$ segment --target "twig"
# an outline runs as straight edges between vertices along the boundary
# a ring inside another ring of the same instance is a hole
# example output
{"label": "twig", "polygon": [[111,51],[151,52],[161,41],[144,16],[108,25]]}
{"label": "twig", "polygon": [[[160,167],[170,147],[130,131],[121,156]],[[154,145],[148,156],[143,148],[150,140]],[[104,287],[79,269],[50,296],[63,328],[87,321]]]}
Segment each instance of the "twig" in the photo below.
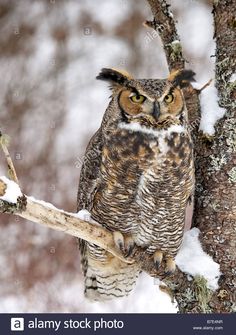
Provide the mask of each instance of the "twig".
{"label": "twig", "polygon": [[199,89],[196,89],[195,87],[195,89],[199,95],[206,87],[208,87],[210,85],[213,80],[214,79],[211,79]]}
{"label": "twig", "polygon": [[9,138],[8,140],[7,135],[3,135],[0,130],[0,143],[3,151],[6,158],[9,171],[8,171],[10,178],[18,184],[19,184],[15,168],[9,153],[7,146],[9,142]]}

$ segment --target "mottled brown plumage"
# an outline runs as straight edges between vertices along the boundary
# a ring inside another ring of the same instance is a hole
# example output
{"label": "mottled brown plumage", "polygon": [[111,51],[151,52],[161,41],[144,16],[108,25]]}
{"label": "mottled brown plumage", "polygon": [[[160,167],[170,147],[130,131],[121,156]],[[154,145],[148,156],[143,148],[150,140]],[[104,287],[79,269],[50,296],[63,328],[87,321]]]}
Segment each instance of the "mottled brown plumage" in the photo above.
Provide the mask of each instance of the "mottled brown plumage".
{"label": "mottled brown plumage", "polygon": [[[145,248],[145,252],[153,254],[153,266],[159,266],[162,260],[166,261],[166,271],[172,273],[175,268],[174,259],[182,241],[184,226],[186,204],[193,193],[194,181],[194,172],[192,148],[192,144],[188,127],[187,112],[181,90],[193,77],[194,73],[189,70],[183,70],[170,74],[169,78],[161,80],[147,79],[137,80],[123,72],[112,69],[103,69],[97,78],[110,81],[112,88],[112,99],[105,113],[101,126],[88,145],[81,173],[78,196],[78,210],[87,208],[94,220],[113,232],[116,245],[121,248],[124,252],[129,253],[135,244]],[[85,277],[85,295],[92,299],[101,300],[128,295],[133,288],[140,271],[138,264],[126,264],[100,248],[84,241],[80,241],[83,270]]]}

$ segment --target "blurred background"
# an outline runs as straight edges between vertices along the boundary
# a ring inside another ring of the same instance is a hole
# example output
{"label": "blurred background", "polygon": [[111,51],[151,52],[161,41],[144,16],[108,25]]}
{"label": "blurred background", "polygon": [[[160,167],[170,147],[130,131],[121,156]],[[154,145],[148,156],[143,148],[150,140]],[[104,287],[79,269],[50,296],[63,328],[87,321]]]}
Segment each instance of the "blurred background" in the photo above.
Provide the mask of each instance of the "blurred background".
{"label": "blurred background", "polygon": [[[145,0],[33,0],[0,0],[0,130],[11,137],[10,150],[23,191],[27,194],[52,203],[58,207],[70,211],[76,211],[77,186],[84,152],[89,139],[99,126],[109,100],[110,93],[105,83],[94,80],[102,67],[124,68],[138,78],[151,78],[164,77],[169,74],[159,38],[141,25],[144,20],[153,18]],[[125,300],[103,304],[87,302],[83,297],[83,285],[76,239],[15,217],[0,214],[0,312],[175,312],[176,309],[154,283],[152,279],[142,275],[136,289],[131,296]],[[172,11],[176,19],[188,67],[197,72],[197,81],[204,82],[214,75],[214,48],[211,2],[202,0],[172,0]],[[0,152],[0,175],[7,175],[7,168],[4,156]],[[153,299],[153,294],[157,294],[158,299]]]}

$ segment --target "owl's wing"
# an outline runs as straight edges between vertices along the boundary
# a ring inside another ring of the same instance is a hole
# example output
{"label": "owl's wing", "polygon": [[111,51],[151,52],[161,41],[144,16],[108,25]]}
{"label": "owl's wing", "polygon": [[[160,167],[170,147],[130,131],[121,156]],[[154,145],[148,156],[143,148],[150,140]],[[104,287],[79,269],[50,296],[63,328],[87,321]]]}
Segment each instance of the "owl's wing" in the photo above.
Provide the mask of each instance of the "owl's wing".
{"label": "owl's wing", "polygon": [[84,209],[90,210],[92,206],[93,202],[93,196],[96,190],[98,184],[100,172],[100,168],[102,156],[102,149],[103,145],[102,140],[102,133],[100,127],[91,139],[86,149],[80,175],[80,179],[79,184],[77,200],[77,211]]}
{"label": "owl's wing", "polygon": [[[77,211],[80,211],[82,209],[87,209],[89,212],[93,203],[93,197],[96,191],[99,179],[101,161],[102,157],[102,145],[103,147],[102,138],[102,133],[100,127],[91,139],[86,149],[80,175],[79,186],[78,190],[77,203]],[[81,255],[81,260],[82,270],[85,277],[87,272],[88,267],[87,254],[87,242],[79,238],[79,247]]]}

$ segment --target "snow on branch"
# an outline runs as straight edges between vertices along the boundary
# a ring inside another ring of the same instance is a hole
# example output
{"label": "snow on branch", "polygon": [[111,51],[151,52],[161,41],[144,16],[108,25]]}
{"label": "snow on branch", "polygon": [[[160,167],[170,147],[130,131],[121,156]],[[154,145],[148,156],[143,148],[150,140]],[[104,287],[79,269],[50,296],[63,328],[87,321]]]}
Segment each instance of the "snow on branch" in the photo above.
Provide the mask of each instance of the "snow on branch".
{"label": "snow on branch", "polygon": [[178,253],[175,260],[177,265],[181,271],[193,277],[200,276],[206,279],[208,289],[212,290],[214,291],[218,289],[218,281],[221,275],[220,269],[220,265],[213,260],[213,258],[203,251],[199,238],[200,230],[197,228],[193,228],[185,233],[181,248]]}
{"label": "snow on branch", "polygon": [[46,202],[37,200],[32,197],[28,197],[22,193],[18,185],[14,182],[5,177],[0,177],[0,212],[4,213],[13,214],[55,230],[60,231],[79,238],[84,239],[89,242],[94,243],[99,246],[125,261],[128,262],[114,246],[113,237],[111,233],[105,229],[94,224],[80,219],[78,213],[71,213],[58,209],[51,204]]}
{"label": "snow on branch", "polygon": [[[142,248],[136,247],[129,258],[124,257],[121,251],[118,250],[114,242],[112,233],[89,218],[89,212],[85,211],[81,211],[78,213],[70,213],[57,208],[50,203],[35,199],[22,193],[18,185],[13,181],[5,177],[0,177],[0,213],[12,214],[42,225],[49,228],[68,234],[72,236],[86,240],[86,241],[97,245],[106,250],[123,261],[129,263],[136,261],[140,266],[140,269],[148,273],[152,276],[162,279],[166,277],[164,266],[157,270],[154,265],[152,255],[148,255]],[[84,220],[89,219],[89,222]]]}

